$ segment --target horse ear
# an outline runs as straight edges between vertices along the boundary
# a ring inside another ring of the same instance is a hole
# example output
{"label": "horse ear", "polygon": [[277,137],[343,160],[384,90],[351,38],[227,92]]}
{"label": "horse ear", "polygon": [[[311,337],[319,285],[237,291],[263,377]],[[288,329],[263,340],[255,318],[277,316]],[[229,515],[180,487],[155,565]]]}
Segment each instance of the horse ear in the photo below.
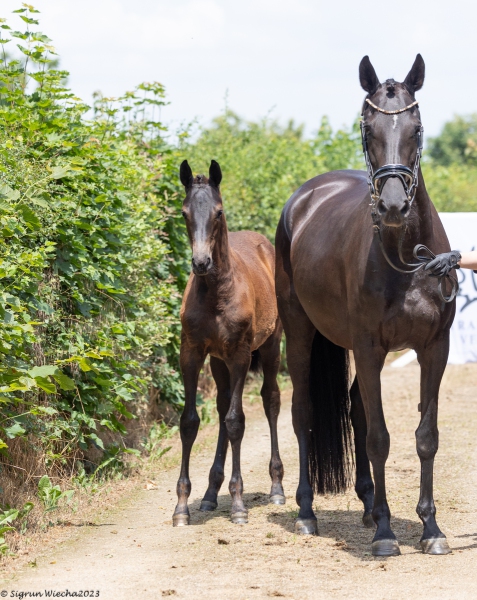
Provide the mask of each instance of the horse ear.
{"label": "horse ear", "polygon": [[369,56],[365,55],[361,61],[359,67],[359,73],[360,83],[363,89],[371,95],[376,91],[380,83],[375,71],[375,70],[370,61]]}
{"label": "horse ear", "polygon": [[404,83],[413,96],[416,91],[421,89],[423,85],[425,76],[425,64],[423,59],[421,55],[417,54],[416,58],[413,65],[404,82]]}
{"label": "horse ear", "polygon": [[180,164],[180,179],[185,188],[187,189],[191,187],[193,182],[193,176],[192,171],[186,159]]}
{"label": "horse ear", "polygon": [[209,184],[214,187],[219,187],[222,179],[222,174],[221,169],[219,165],[215,160],[211,160],[209,171]]}

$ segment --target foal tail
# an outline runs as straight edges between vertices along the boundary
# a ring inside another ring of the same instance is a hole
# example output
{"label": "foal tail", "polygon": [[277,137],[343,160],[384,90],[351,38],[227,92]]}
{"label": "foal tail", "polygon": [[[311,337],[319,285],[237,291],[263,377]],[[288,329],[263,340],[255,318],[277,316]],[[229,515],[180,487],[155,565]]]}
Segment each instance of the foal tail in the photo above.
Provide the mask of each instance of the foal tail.
{"label": "foal tail", "polygon": [[309,453],[310,482],[316,493],[339,493],[345,491],[351,483],[352,478],[351,431],[349,381],[349,356],[347,350],[332,343],[317,330],[313,341],[310,362],[310,385],[311,419]]}

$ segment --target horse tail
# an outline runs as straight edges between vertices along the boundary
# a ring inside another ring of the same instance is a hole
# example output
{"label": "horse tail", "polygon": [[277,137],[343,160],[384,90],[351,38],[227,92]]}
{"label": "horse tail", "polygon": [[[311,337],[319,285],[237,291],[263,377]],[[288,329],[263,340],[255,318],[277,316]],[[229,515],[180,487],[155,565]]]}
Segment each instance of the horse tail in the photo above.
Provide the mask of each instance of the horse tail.
{"label": "horse tail", "polygon": [[352,482],[352,460],[349,382],[349,355],[347,350],[331,342],[318,331],[315,331],[310,359],[310,381],[311,419],[309,453],[309,461],[310,481],[316,493],[339,493],[345,491]]}
{"label": "horse tail", "polygon": [[260,373],[262,370],[262,364],[261,359],[260,352],[258,349],[251,352],[251,363],[249,369],[251,372],[256,373]]}

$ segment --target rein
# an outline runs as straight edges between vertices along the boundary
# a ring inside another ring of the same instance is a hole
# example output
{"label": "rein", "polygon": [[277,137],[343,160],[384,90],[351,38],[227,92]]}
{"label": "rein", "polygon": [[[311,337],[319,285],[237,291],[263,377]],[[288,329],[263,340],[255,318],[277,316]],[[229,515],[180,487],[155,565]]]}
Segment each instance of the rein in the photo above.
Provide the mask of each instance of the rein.
{"label": "rein", "polygon": [[[420,127],[415,161],[412,169],[402,164],[387,164],[374,171],[369,156],[364,120],[364,107],[360,126],[363,150],[368,174],[368,183],[370,190],[371,199],[370,203],[374,234],[377,239],[383,255],[388,264],[395,270],[401,273],[408,274],[416,273],[435,257],[431,250],[422,244],[417,244],[413,250],[413,255],[418,263],[408,263],[403,259],[402,249],[405,232],[404,227],[399,237],[398,248],[398,255],[402,264],[410,269],[406,270],[394,265],[387,253],[383,242],[376,209],[380,196],[380,191],[389,177],[397,177],[401,181],[411,210],[416,195],[418,184],[418,174],[423,146],[423,126]],[[452,281],[452,288],[450,293],[447,297],[444,292],[444,277],[438,277],[438,293],[443,302],[448,303],[453,301],[459,290],[459,286],[456,278],[446,275]],[[380,108],[367,98],[366,102],[377,111],[387,115],[394,115],[402,113],[418,105],[418,100],[400,109],[390,111]]]}

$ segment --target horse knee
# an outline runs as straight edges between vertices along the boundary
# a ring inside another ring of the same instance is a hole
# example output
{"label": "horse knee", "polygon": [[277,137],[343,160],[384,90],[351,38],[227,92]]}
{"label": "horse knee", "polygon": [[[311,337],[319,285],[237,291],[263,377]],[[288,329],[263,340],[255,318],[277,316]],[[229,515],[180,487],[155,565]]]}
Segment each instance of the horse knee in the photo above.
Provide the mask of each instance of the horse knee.
{"label": "horse knee", "polygon": [[233,412],[226,415],[225,421],[227,429],[227,433],[231,443],[241,440],[243,436],[245,428],[245,416],[243,412],[239,413]]}
{"label": "horse knee", "polygon": [[416,447],[418,455],[421,461],[426,460],[433,459],[438,449],[439,441],[439,434],[437,428],[429,430],[430,429],[419,427],[416,431]]}
{"label": "horse knee", "polygon": [[180,419],[180,429],[181,439],[186,440],[196,436],[199,428],[200,423],[200,419],[196,411],[191,413],[183,413]]}

